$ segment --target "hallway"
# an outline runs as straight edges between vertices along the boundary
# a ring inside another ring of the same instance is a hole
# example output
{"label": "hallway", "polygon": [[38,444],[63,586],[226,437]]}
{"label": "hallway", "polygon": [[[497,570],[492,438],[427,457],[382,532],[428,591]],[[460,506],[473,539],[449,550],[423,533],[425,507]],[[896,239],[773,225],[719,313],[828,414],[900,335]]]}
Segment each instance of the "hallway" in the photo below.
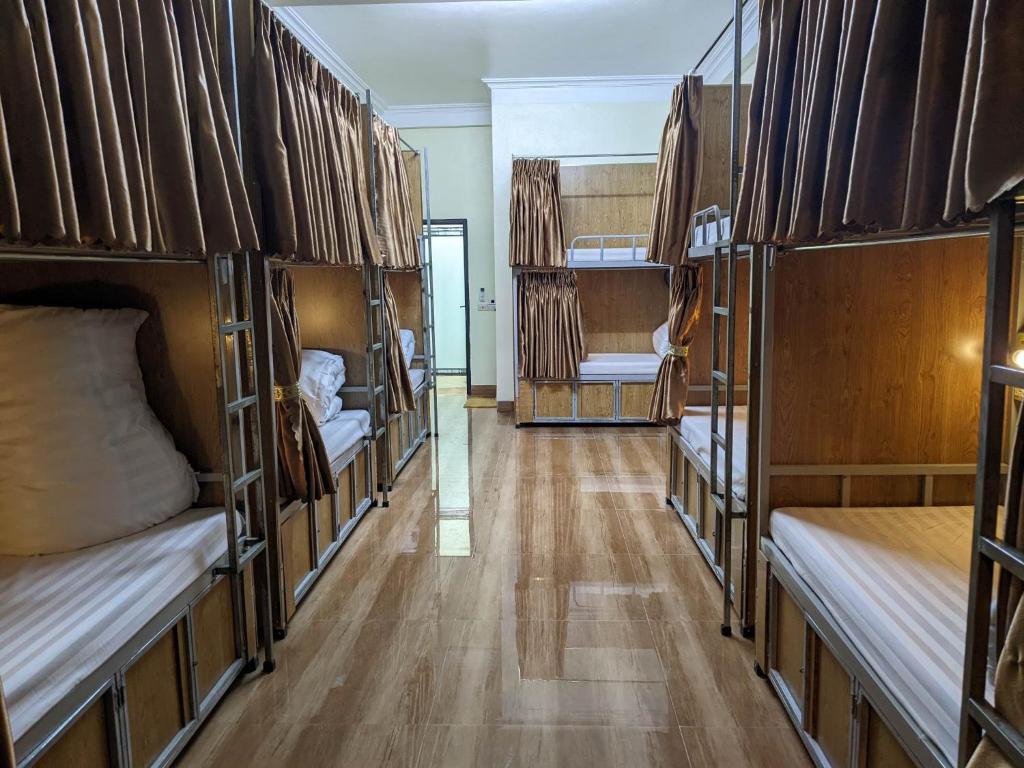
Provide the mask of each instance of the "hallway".
{"label": "hallway", "polygon": [[278,670],[270,676],[252,675],[237,684],[181,759],[181,765],[350,766],[756,766],[802,766],[810,763],[769,686],[754,675],[751,642],[719,636],[719,591],[679,520],[664,504],[663,432],[656,429],[515,430],[509,417],[490,409],[465,410],[455,394],[440,397],[440,446],[425,445],[397,481],[390,508],[372,510],[297,612],[287,638],[277,646]]}

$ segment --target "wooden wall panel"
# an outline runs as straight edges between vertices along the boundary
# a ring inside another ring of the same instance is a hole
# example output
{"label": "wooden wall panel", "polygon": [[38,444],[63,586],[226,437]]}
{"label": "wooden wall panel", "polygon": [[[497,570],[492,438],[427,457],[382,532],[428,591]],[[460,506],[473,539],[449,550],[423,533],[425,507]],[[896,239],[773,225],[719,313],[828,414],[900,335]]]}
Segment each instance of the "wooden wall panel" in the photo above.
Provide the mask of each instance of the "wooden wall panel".
{"label": "wooden wall panel", "polygon": [[[657,165],[652,161],[647,163],[607,164],[572,166],[563,165],[561,169],[561,195],[566,247],[569,247],[574,237],[582,235],[623,234],[647,234],[650,230]],[[628,241],[606,241],[606,247],[627,247]],[[597,248],[598,242],[581,242],[580,247]]]}
{"label": "wooden wall panel", "polygon": [[221,431],[215,369],[215,342],[206,263],[165,264],[93,262],[20,262],[4,261],[0,263],[0,303],[95,308],[138,308],[150,314],[137,335],[137,348],[149,405],[173,436],[176,445],[198,471],[220,471],[221,467]]}
{"label": "wooden wall panel", "polygon": [[544,383],[536,383],[536,412],[538,417],[563,418],[572,418],[572,383]]}
{"label": "wooden wall panel", "polygon": [[130,725],[130,751],[134,765],[149,765],[189,721],[188,689],[185,648],[187,643],[183,625],[180,621],[127,670],[125,684],[127,708]]}
{"label": "wooden wall panel", "polygon": [[983,237],[781,254],[776,266],[776,308],[773,364],[771,463],[892,463],[971,462],[975,461],[985,292],[986,244]]}
{"label": "wooden wall panel", "polygon": [[194,617],[196,648],[196,671],[200,701],[205,698],[222,675],[237,658],[234,635],[232,598],[229,578],[224,577],[217,582],[195,607]]}
{"label": "wooden wall panel", "polygon": [[[718,204],[724,211],[729,209],[730,172],[729,167],[731,136],[731,85],[705,85],[703,89],[702,120],[703,135],[702,180],[695,210],[699,210]],[[750,96],[750,86],[742,86],[742,93],[740,121],[740,150],[742,154],[746,139],[747,113]]]}
{"label": "wooden wall panel", "polygon": [[579,418],[584,419],[610,419],[614,417],[614,386],[610,383],[580,383],[578,390],[578,400]]}
{"label": "wooden wall panel", "polygon": [[850,752],[850,732],[852,721],[851,699],[852,689],[851,678],[823,643],[815,639],[814,686],[811,735],[819,745],[833,766],[847,765]]}
{"label": "wooden wall panel", "polygon": [[779,584],[775,582],[776,597],[776,614],[772,619],[773,628],[774,668],[781,675],[794,699],[799,703],[803,701],[804,689],[805,643],[805,623],[803,615],[797,604]]}
{"label": "wooden wall panel", "polygon": [[304,505],[296,513],[282,524],[281,533],[285,590],[286,619],[290,619],[295,611],[295,591],[312,570],[314,566],[310,550],[311,525],[309,507]]}
{"label": "wooden wall panel", "polygon": [[583,318],[585,348],[587,353],[604,352],[654,353],[651,337],[654,330],[667,320],[668,306],[667,270],[644,269],[622,270],[590,270],[576,270]]}
{"label": "wooden wall panel", "polygon": [[648,419],[651,399],[653,395],[654,383],[631,383],[623,382],[620,386],[620,414],[621,418]]}
{"label": "wooden wall panel", "polygon": [[534,397],[533,384],[531,380],[520,379],[519,383],[518,396],[515,402],[517,423],[526,423],[531,422],[533,418]]}
{"label": "wooden wall panel", "polygon": [[[690,347],[689,358],[691,383],[695,385],[710,385],[713,298],[712,287],[712,265],[706,262],[702,268],[701,278],[703,290],[701,312],[694,337]],[[737,272],[736,308],[736,333],[735,382],[743,385],[747,384],[749,367],[749,350],[750,260],[739,261]],[[694,392],[688,400],[691,404],[710,403],[710,394]],[[723,296],[728,269],[723,271]],[[721,349],[725,351],[724,321]],[[721,364],[725,364],[724,355]]]}
{"label": "wooden wall panel", "polygon": [[421,224],[425,218],[422,191],[423,187],[422,180],[422,170],[421,155],[408,150],[403,150],[402,154],[409,181],[411,202],[414,221]]}
{"label": "wooden wall panel", "polygon": [[[363,290],[363,277],[361,268],[302,265],[290,267],[295,288],[296,302],[303,347],[329,350],[343,356],[346,364],[346,386],[362,386],[366,384],[367,367],[366,346],[366,308]],[[367,408],[366,399],[353,394],[345,396],[346,408]]]}
{"label": "wooden wall panel", "polygon": [[913,768],[916,764],[909,756],[882,720],[874,711],[869,709],[868,716],[864,764],[865,768]]}
{"label": "wooden wall panel", "polygon": [[416,353],[421,355],[424,351],[423,340],[423,328],[421,274],[419,271],[404,271],[400,272],[388,272],[387,278],[395,298],[401,328],[413,330],[416,337]]}
{"label": "wooden wall panel", "polygon": [[86,710],[78,719],[35,764],[39,768],[96,768],[115,764],[111,754],[108,739],[107,697],[102,697]]}
{"label": "wooden wall panel", "polygon": [[[355,497],[357,505],[371,494],[367,486],[366,477],[366,472],[367,452],[362,450],[356,456],[354,464],[354,469]],[[344,516],[340,519],[344,521]]]}

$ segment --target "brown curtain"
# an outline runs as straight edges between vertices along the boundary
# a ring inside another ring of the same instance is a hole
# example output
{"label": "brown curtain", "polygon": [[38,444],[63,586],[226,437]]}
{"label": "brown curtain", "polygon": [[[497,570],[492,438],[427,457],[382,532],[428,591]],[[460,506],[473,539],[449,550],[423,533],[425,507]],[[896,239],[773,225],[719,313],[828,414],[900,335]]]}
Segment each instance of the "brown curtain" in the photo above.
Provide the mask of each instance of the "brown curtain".
{"label": "brown curtain", "polygon": [[[1024,604],[1022,600],[1022,584],[1006,570],[999,568],[996,618],[996,643],[999,653],[995,676],[995,705],[999,714],[1018,729],[1024,730]],[[1006,521],[1002,539],[1019,549],[1024,549],[1024,528],[1021,524],[1021,515],[1024,505],[1024,419],[1019,417],[1010,462],[1006,493]],[[1011,765],[989,738],[984,738],[969,761],[969,768],[998,768]]]}
{"label": "brown curtain", "polygon": [[563,267],[567,265],[560,191],[560,165],[557,160],[543,159],[516,159],[513,163],[511,185],[509,266],[544,267]]}
{"label": "brown curtain", "polygon": [[41,0],[10,0],[0,5],[0,240],[10,243],[78,248],[105,248],[157,254],[195,254],[244,251],[258,246],[201,0],[68,0],[57,5]]}
{"label": "brown curtain", "polygon": [[572,379],[579,377],[579,366],[585,356],[582,314],[575,272],[570,271],[528,271],[519,275],[519,376],[528,379]]}
{"label": "brown curtain", "polygon": [[685,265],[675,269],[672,280],[669,313],[669,352],[662,360],[658,371],[648,417],[650,421],[662,424],[678,424],[684,413],[690,380],[688,350],[696,331],[702,304],[702,291],[701,268],[695,265]]}
{"label": "brown curtain", "polygon": [[385,274],[384,285],[385,321],[387,328],[387,346],[386,350],[388,374],[388,404],[390,413],[401,413],[415,410],[414,392],[409,371],[403,352],[399,335],[400,323],[396,302],[388,280],[389,275]]}
{"label": "brown curtain", "polygon": [[278,492],[285,499],[319,499],[326,494],[335,492],[335,485],[328,457],[318,428],[299,392],[298,378],[301,367],[301,342],[292,277],[286,268],[276,267],[272,272],[271,340],[273,353],[279,472]]}
{"label": "brown curtain", "polygon": [[412,206],[410,185],[401,148],[401,143],[398,131],[375,115],[373,122],[374,140],[374,165],[377,206],[377,230],[384,263],[387,267],[402,269],[416,269],[422,266],[418,238],[423,223],[415,220]]}
{"label": "brown curtain", "polygon": [[789,243],[829,241],[851,234],[926,230],[956,223],[979,212],[986,203],[1024,178],[1024,149],[1015,134],[1024,120],[1024,69],[1015,32],[1024,26],[1024,4],[1010,0],[960,0],[950,3],[902,3],[895,0],[761,0],[760,43],[752,93],[744,173],[733,235],[740,242]]}
{"label": "brown curtain", "polygon": [[15,768],[16,763],[15,758],[13,737],[3,691],[2,681],[0,681],[0,768]]}
{"label": "brown curtain", "polygon": [[650,262],[676,266],[685,263],[689,244],[690,232],[702,175],[702,76],[690,75],[675,87],[669,114],[664,125],[658,159],[649,245],[646,258]]}
{"label": "brown curtain", "polygon": [[265,252],[296,261],[357,266],[368,260],[379,264],[379,248],[373,226],[365,167],[359,101],[307,51],[261,2],[257,2],[253,88],[256,167],[262,198]]}

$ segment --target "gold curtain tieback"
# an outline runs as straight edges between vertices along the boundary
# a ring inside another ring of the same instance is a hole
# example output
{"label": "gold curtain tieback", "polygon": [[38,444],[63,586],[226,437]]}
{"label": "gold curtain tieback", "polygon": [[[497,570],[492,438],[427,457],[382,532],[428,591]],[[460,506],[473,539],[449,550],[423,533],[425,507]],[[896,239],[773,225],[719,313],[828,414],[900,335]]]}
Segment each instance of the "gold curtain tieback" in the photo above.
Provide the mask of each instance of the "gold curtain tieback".
{"label": "gold curtain tieback", "polygon": [[676,357],[687,358],[688,356],[688,345],[669,345],[668,351],[668,355]]}
{"label": "gold curtain tieback", "polygon": [[300,389],[298,383],[286,386],[281,386],[275,385],[273,390],[274,396],[274,400],[277,402],[295,399],[300,396]]}

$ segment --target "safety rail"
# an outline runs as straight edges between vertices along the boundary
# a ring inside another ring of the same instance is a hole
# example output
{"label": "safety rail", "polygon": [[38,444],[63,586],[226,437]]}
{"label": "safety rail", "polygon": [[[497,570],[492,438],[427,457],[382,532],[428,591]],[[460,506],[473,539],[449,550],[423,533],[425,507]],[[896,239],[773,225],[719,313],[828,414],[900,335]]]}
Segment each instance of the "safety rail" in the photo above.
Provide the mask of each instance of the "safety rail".
{"label": "safety rail", "polygon": [[[601,235],[580,235],[573,238],[567,251],[567,256],[571,267],[574,262],[585,264],[597,263],[601,264],[646,263],[645,259],[647,250],[647,244],[641,245],[641,241],[649,243],[650,234],[605,234]],[[577,252],[587,251],[592,252],[595,248],[583,248],[576,244],[581,242],[597,241],[598,258],[594,260],[577,258]],[[606,247],[606,241],[628,241],[630,245],[622,247]],[[628,258],[609,259],[605,257],[609,252],[622,253],[628,253]]]}

